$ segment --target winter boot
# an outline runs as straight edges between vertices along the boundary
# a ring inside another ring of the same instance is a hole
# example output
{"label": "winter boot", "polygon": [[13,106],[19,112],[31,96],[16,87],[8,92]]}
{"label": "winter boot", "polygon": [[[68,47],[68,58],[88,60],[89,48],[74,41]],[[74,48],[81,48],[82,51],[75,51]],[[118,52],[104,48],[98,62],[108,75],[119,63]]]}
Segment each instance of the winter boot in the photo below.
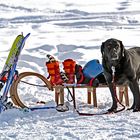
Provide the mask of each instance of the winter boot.
{"label": "winter boot", "polygon": [[64,82],[63,81],[60,74],[59,62],[57,61],[53,58],[53,61],[48,61],[47,60],[46,65],[49,75],[50,81],[52,85],[60,85]]}
{"label": "winter boot", "polygon": [[63,68],[69,80],[68,79],[67,83],[71,84],[75,82],[75,68],[76,62],[74,60],[70,59],[65,59],[67,60],[64,60],[63,64],[64,68]]}

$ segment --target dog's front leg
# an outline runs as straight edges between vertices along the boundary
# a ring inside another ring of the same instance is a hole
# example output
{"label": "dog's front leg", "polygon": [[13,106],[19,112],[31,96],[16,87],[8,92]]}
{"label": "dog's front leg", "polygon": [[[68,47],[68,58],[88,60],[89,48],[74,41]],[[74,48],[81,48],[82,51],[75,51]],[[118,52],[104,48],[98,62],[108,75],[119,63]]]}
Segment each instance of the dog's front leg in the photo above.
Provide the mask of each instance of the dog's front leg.
{"label": "dog's front leg", "polygon": [[109,91],[110,90],[113,103],[112,102],[112,107],[109,109],[107,110],[110,112],[116,111],[117,107],[117,102],[116,95],[115,91],[116,93],[116,88],[115,90],[116,86],[115,88],[112,82],[112,74],[109,73],[105,71],[104,72],[107,83],[109,87]]}
{"label": "dog's front leg", "polygon": [[116,93],[115,94],[116,90],[115,88],[117,87],[113,87],[115,86],[111,83],[108,84],[111,94],[113,102],[112,105],[113,106],[109,109],[107,110],[110,112],[116,111],[117,107],[117,104]]}

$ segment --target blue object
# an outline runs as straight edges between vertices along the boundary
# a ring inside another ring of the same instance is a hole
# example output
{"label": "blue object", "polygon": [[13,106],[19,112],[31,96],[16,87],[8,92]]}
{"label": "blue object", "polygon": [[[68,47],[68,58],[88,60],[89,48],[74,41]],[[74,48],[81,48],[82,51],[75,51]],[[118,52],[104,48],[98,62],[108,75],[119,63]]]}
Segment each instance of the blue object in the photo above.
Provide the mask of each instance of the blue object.
{"label": "blue object", "polygon": [[90,61],[84,66],[83,71],[84,76],[88,78],[95,78],[102,73],[103,73],[103,68],[101,64],[100,64],[98,59],[94,59]]}

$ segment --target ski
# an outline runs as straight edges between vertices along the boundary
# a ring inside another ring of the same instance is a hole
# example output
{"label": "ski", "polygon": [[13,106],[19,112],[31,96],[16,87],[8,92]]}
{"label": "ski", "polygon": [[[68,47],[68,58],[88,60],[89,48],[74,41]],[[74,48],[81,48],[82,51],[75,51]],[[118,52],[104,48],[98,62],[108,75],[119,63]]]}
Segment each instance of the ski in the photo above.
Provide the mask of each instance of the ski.
{"label": "ski", "polygon": [[58,104],[60,105],[55,106],[57,107],[53,106],[42,106],[38,107],[40,106],[36,107],[30,107],[29,110],[33,111],[38,110],[51,109],[55,109],[59,112],[64,112],[69,110],[69,107],[68,106],[63,104]]}
{"label": "ski", "polygon": [[56,109],[56,107],[52,106],[53,107],[49,106],[51,107],[44,106],[40,106],[42,107],[33,107],[29,108],[29,110],[34,111],[34,110],[38,110],[51,109]]}
{"label": "ski", "polygon": [[[17,36],[17,37],[14,42],[11,49],[5,64],[3,70],[1,74],[1,76],[5,76],[2,74],[5,73],[5,70],[8,76],[7,77],[3,94],[0,100],[0,111],[1,113],[4,109],[5,111],[7,100],[7,95],[13,81],[14,77],[17,73],[16,68],[19,56],[25,44],[26,39],[29,37],[30,33],[28,33],[25,37],[22,35]],[[2,77],[1,78],[2,80]]]}
{"label": "ski", "polygon": [[[56,106],[47,106],[47,102],[43,101],[38,101],[35,103],[39,104],[43,104],[43,106],[41,105],[40,107],[40,105],[29,107],[25,107],[19,110],[23,110],[23,112],[26,112],[38,110],[42,110],[55,109],[59,112],[64,112],[69,110],[69,107],[68,106],[64,104],[60,104]],[[14,108],[16,108],[15,106]]]}
{"label": "ski", "polygon": [[15,56],[21,43],[23,38],[25,37],[21,34],[22,35],[18,35],[15,39],[10,50],[9,54],[5,63],[2,71],[0,75],[0,79],[1,81],[4,76],[5,76],[12,66],[14,62]]}

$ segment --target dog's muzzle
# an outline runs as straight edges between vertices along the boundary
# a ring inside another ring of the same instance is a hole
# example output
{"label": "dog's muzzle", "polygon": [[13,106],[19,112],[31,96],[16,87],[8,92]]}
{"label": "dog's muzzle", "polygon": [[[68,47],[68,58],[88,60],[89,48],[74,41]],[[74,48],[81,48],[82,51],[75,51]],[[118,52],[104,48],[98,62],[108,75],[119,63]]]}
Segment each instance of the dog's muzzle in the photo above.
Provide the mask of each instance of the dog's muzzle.
{"label": "dog's muzzle", "polygon": [[111,57],[110,61],[112,66],[116,67],[118,65],[119,57],[117,55],[113,55],[115,56]]}
{"label": "dog's muzzle", "polygon": [[111,60],[114,61],[118,60],[119,59],[118,55],[116,51],[115,51],[113,52],[112,52],[111,56]]}
{"label": "dog's muzzle", "polygon": [[114,57],[110,59],[113,61],[115,61],[119,59],[118,57]]}

